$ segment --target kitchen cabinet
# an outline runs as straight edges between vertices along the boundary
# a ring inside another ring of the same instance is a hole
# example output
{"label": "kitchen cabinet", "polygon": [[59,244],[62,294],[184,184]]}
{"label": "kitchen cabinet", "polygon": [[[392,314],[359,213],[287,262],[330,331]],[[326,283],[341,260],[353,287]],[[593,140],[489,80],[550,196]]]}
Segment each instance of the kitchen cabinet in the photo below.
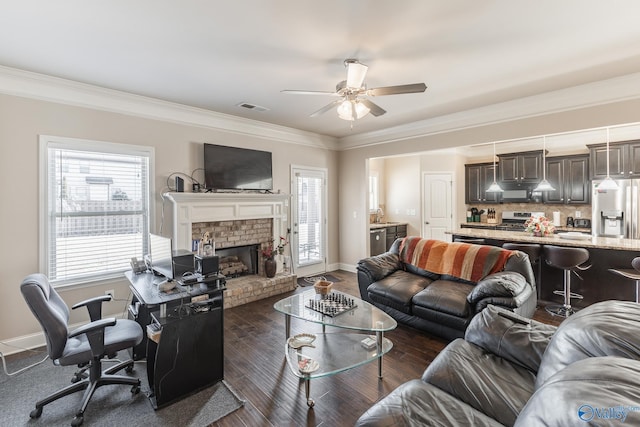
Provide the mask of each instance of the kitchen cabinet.
{"label": "kitchen cabinet", "polygon": [[[640,140],[610,143],[609,156],[609,173],[612,178],[631,178],[640,177]],[[604,179],[607,174],[607,153],[606,144],[598,144],[596,145],[588,145],[590,152],[590,179]]]}
{"label": "kitchen cabinet", "polygon": [[498,155],[499,160],[500,184],[537,184],[542,178],[542,150],[537,151],[503,154]]}
{"label": "kitchen cabinet", "polygon": [[402,225],[392,226],[386,227],[386,250],[388,251],[391,247],[394,241],[399,238],[403,238],[407,236],[407,225],[403,224]]}
{"label": "kitchen cabinet", "polygon": [[486,193],[486,189],[490,186],[494,178],[494,163],[480,163],[478,164],[471,164],[465,165],[465,204],[482,203],[498,203],[500,198],[499,193]]}
{"label": "kitchen cabinet", "polygon": [[543,192],[543,203],[566,204],[586,204],[590,203],[590,199],[591,189],[589,177],[589,155],[576,155],[572,156],[546,157],[546,177],[549,182],[556,191],[551,191]]}

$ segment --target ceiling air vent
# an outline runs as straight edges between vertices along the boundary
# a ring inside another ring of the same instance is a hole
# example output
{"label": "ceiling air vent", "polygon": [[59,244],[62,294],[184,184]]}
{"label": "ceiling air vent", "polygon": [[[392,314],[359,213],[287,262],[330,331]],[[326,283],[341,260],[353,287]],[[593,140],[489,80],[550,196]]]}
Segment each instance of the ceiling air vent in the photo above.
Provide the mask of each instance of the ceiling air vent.
{"label": "ceiling air vent", "polygon": [[270,110],[268,108],[245,102],[244,102],[237,104],[237,106],[255,111],[257,111],[262,112]]}

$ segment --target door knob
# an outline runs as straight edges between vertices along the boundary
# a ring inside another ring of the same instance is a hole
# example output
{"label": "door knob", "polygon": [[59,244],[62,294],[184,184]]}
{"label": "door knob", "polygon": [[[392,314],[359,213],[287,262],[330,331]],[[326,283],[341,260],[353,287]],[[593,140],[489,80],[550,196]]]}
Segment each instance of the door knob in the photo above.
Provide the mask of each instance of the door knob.
{"label": "door knob", "polygon": [[425,221],[425,224],[427,225],[430,223],[427,221]]}

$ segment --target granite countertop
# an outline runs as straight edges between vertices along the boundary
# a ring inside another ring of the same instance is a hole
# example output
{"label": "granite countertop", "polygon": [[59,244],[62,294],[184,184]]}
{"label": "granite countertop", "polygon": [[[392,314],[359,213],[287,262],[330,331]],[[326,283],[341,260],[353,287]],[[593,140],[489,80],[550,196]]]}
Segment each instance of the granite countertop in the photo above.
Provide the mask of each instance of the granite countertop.
{"label": "granite countertop", "polygon": [[[461,228],[463,226],[467,228],[477,228],[479,229],[498,226],[500,224],[495,224],[484,222],[470,222],[468,223],[462,223]],[[580,232],[590,234],[592,230],[589,228],[583,228],[560,226],[555,226],[556,230],[559,232]]]}
{"label": "granite countertop", "polygon": [[[514,242],[535,243],[562,246],[592,248],[634,251],[640,251],[640,240],[636,239],[630,239],[606,237],[596,237],[590,236],[587,240],[577,239],[568,239],[562,238],[557,234],[546,237],[536,237],[524,232],[518,232],[467,228],[461,228],[447,233],[461,236],[477,238],[493,239]],[[570,231],[579,231],[580,229],[574,229]]]}
{"label": "granite countertop", "polygon": [[383,222],[381,223],[370,223],[369,226],[370,229],[377,229],[390,227],[402,225],[408,225],[408,222]]}

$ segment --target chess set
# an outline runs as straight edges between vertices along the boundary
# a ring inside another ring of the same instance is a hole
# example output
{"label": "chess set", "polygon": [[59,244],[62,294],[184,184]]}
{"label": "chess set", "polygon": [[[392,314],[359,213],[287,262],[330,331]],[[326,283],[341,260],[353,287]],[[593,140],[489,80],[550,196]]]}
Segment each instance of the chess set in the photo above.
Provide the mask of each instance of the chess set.
{"label": "chess set", "polygon": [[337,293],[329,293],[321,299],[309,299],[307,302],[306,307],[327,316],[333,317],[349,311],[355,309],[357,306],[354,299],[350,298],[346,295]]}

